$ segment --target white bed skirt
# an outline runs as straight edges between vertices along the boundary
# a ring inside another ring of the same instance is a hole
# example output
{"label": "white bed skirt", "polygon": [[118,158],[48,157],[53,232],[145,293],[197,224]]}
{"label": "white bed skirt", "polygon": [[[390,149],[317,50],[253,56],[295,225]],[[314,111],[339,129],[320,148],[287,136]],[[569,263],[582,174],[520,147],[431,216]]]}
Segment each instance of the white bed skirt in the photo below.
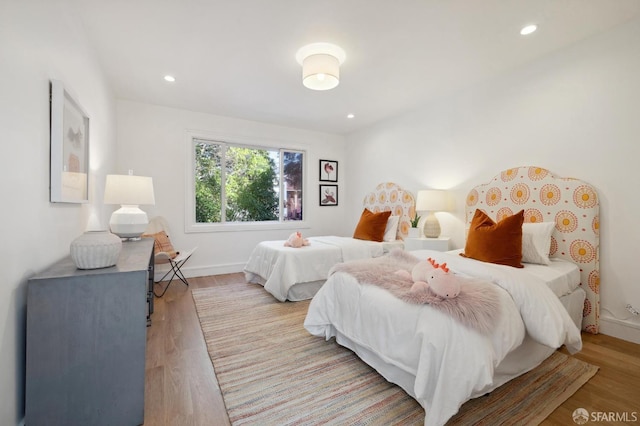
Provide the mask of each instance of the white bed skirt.
{"label": "white bed skirt", "polygon": [[[556,349],[537,343],[526,334],[523,344],[508,354],[496,368],[493,381],[490,385],[474,394],[470,398],[475,398],[486,394],[515,378],[531,370],[540,364],[553,353]],[[332,327],[338,343],[354,352],[366,363],[372,367],[388,381],[399,386],[415,399],[414,389],[416,377],[386,362],[365,347],[359,345],[340,333]],[[578,288],[571,293],[561,297],[561,301],[578,327],[581,328],[582,314],[586,294],[582,288]]]}
{"label": "white bed skirt", "polygon": [[[322,280],[300,283],[295,284],[289,288],[286,299],[293,302],[307,300],[312,298],[326,281],[326,279],[322,279]],[[264,278],[257,274],[245,271],[245,278],[246,282],[258,284],[264,287],[267,281]]]}

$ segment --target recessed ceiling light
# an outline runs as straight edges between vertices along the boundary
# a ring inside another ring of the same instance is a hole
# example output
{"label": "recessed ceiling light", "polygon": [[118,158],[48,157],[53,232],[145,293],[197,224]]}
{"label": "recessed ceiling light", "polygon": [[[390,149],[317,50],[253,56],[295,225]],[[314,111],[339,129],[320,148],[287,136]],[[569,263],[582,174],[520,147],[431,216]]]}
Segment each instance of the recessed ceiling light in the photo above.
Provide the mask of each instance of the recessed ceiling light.
{"label": "recessed ceiling light", "polygon": [[520,32],[521,35],[528,35],[536,31],[537,29],[537,25],[533,24],[529,25],[528,25],[522,28]]}
{"label": "recessed ceiling light", "polygon": [[175,77],[174,77],[170,75],[165,75],[164,78],[165,81],[170,82],[175,82]]}
{"label": "recessed ceiling light", "polygon": [[347,115],[347,118],[352,119],[356,116],[355,115],[351,113]]}

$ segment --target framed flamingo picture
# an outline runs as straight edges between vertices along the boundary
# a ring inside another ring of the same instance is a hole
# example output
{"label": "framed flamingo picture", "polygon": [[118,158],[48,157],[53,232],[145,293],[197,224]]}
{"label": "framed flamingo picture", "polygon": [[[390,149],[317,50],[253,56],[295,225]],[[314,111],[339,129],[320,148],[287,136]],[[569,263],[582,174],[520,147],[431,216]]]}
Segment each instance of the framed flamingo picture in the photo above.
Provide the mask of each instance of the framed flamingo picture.
{"label": "framed flamingo picture", "polygon": [[324,160],[320,159],[319,162],[319,180],[327,182],[338,182],[338,161]]}
{"label": "framed flamingo picture", "polygon": [[319,185],[320,202],[320,206],[338,206],[338,185],[324,185]]}

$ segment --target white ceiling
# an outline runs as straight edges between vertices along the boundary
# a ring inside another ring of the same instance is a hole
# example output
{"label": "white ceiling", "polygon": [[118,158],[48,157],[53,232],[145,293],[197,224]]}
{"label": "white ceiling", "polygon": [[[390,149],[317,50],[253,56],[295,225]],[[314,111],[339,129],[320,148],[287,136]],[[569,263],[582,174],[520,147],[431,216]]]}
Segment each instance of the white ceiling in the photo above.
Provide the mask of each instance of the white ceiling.
{"label": "white ceiling", "polygon": [[[306,129],[344,134],[415,108],[435,98],[507,72],[559,49],[637,17],[640,13],[640,0],[177,0],[72,0],[75,7],[118,98]],[[330,42],[342,47],[348,56],[341,68],[341,83],[336,89],[320,92],[307,89],[301,84],[301,68],[295,58],[298,48],[313,42]],[[538,24],[539,30],[527,38],[519,34],[520,27],[530,23]],[[169,84],[162,79],[165,74],[175,75],[177,82]],[[354,119],[346,119],[348,113],[356,114]]]}

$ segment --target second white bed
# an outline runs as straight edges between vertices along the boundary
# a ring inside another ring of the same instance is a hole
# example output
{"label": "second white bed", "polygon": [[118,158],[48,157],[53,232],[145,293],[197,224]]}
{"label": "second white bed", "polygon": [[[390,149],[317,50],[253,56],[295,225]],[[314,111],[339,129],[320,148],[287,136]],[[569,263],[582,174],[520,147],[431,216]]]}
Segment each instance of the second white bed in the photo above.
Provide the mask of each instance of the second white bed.
{"label": "second white bed", "polygon": [[263,285],[267,291],[280,301],[298,301],[312,298],[325,281],[331,268],[338,263],[381,256],[390,249],[403,246],[402,241],[390,242],[376,242],[356,239],[348,237],[325,236],[308,238],[310,245],[299,248],[284,247],[284,241],[264,241],[257,245],[244,269],[246,281]]}

